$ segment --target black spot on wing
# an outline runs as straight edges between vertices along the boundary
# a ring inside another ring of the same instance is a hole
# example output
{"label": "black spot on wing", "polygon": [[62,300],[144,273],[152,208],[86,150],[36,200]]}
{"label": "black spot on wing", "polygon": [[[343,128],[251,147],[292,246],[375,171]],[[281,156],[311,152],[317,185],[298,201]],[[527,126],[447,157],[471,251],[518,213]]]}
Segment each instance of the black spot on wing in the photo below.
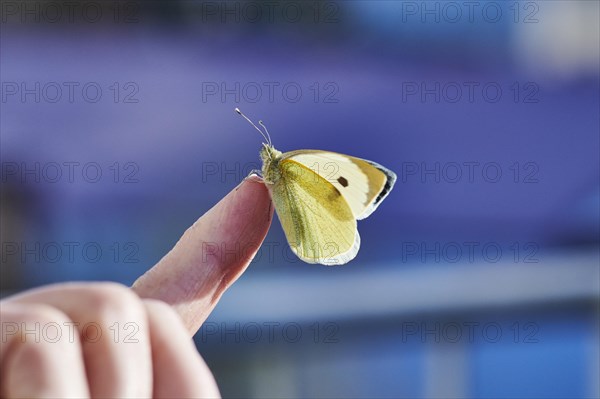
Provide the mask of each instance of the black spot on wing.
{"label": "black spot on wing", "polygon": [[336,180],[344,187],[347,187],[348,185],[348,183],[347,179],[341,176]]}

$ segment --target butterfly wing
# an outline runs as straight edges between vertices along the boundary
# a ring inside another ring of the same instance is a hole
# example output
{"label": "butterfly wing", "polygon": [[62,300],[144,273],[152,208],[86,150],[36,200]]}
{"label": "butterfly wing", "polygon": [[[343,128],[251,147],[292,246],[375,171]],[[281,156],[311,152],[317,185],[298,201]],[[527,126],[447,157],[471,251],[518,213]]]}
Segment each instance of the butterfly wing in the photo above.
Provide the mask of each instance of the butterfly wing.
{"label": "butterfly wing", "polygon": [[384,167],[374,162],[337,153],[317,150],[299,150],[286,153],[282,156],[284,160],[294,161],[304,166],[326,180],[339,191],[350,207],[355,219],[360,220],[370,216],[392,189],[396,180],[395,173]]}
{"label": "butterfly wing", "polygon": [[299,258],[308,263],[318,263],[326,265],[340,265],[348,262],[355,257],[360,246],[360,237],[357,230],[356,219],[351,208],[338,189],[328,181],[291,157],[283,156],[278,165],[280,176],[277,182],[270,186],[271,194],[280,221],[292,250]]}

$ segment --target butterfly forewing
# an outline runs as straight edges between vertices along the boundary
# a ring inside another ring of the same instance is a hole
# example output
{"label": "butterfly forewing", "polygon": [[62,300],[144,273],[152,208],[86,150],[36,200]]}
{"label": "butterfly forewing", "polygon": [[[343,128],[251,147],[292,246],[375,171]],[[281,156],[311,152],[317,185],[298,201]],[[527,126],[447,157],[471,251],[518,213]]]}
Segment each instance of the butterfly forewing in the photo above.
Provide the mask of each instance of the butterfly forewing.
{"label": "butterfly forewing", "polygon": [[394,173],[380,165],[370,161],[337,153],[317,150],[300,150],[284,153],[283,159],[294,161],[301,164],[326,180],[339,191],[350,208],[355,219],[364,219],[373,212],[393,187],[396,177]]}

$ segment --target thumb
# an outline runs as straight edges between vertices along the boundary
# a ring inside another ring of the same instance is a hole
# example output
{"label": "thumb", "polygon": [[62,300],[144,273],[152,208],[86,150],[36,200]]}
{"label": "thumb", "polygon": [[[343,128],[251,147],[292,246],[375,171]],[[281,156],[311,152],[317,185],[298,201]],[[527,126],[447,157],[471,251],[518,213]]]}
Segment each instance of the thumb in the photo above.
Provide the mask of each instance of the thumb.
{"label": "thumb", "polygon": [[194,223],[183,235],[171,251],[133,284],[132,288],[140,297],[158,299],[170,304],[181,317],[191,335],[195,333],[206,319],[226,289],[243,273],[258,250],[266,235],[272,220],[273,210],[268,190],[260,178],[255,175],[247,178],[237,187]]}

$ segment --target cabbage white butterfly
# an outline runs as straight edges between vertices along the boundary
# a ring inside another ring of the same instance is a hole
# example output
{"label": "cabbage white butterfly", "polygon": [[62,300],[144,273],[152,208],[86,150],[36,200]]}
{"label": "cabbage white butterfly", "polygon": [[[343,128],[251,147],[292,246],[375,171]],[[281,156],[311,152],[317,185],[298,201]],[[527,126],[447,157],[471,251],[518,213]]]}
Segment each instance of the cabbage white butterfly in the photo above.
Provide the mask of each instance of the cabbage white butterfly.
{"label": "cabbage white butterfly", "polygon": [[299,258],[308,263],[317,263],[327,265],[342,265],[354,259],[360,247],[360,238],[357,228],[357,221],[366,218],[375,210],[391,191],[396,180],[395,173],[375,162],[332,152],[317,150],[300,150],[283,153],[274,148],[265,125],[260,121],[261,130],[236,107],[235,111],[247,120],[266,140],[259,153],[263,163],[261,174],[268,188],[278,216],[291,249]]}

